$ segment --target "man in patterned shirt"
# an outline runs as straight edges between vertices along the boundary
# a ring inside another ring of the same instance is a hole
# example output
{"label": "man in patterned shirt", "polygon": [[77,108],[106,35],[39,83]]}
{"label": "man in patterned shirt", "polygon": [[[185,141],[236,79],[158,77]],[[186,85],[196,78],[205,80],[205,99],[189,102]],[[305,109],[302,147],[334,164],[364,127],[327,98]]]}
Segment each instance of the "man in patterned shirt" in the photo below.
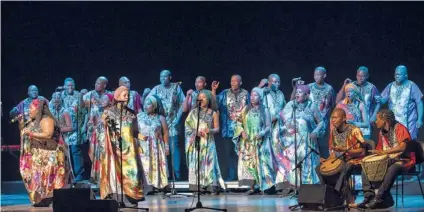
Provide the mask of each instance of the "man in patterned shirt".
{"label": "man in patterned shirt", "polygon": [[231,77],[231,88],[223,90],[217,97],[216,91],[220,83],[216,81],[212,82],[212,95],[217,101],[220,114],[222,135],[224,139],[223,143],[225,144],[226,158],[228,163],[228,175],[226,181],[232,181],[237,180],[237,165],[238,157],[236,153],[235,145],[232,140],[234,132],[232,125],[239,119],[241,118],[241,113],[244,107],[248,104],[250,99],[249,94],[246,90],[241,88],[242,82],[241,76],[236,74]]}
{"label": "man in patterned shirt", "polygon": [[390,111],[391,110],[395,113],[396,120],[408,128],[412,139],[416,139],[418,136],[418,129],[422,127],[423,123],[423,104],[422,99],[423,95],[421,91],[417,85],[412,81],[408,80],[407,66],[402,65],[398,65],[395,70],[395,81],[389,84],[383,91],[380,98],[376,99],[382,104],[388,103]]}
{"label": "man in patterned shirt", "polygon": [[165,116],[169,131],[170,148],[171,152],[170,157],[172,157],[173,162],[174,166],[172,167],[174,170],[176,180],[181,180],[180,163],[181,158],[180,153],[180,142],[178,139],[178,135],[177,126],[179,122],[182,115],[182,104],[185,98],[185,97],[179,83],[171,83],[172,76],[170,70],[163,70],[160,74],[160,80],[161,84],[154,87],[150,92],[148,96],[156,95],[160,98],[162,103],[165,110]]}

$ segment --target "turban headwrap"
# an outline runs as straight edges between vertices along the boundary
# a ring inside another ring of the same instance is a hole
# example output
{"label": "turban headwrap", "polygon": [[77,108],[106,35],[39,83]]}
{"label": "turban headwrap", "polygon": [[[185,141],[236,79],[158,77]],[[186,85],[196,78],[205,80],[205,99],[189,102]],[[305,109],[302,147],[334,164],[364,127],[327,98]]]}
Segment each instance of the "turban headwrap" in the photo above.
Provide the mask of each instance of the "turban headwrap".
{"label": "turban headwrap", "polygon": [[147,100],[151,100],[150,101],[152,104],[153,110],[156,110],[157,106],[158,108],[158,103],[156,98],[153,96],[149,96],[146,98],[146,102]]}
{"label": "turban headwrap", "polygon": [[298,85],[297,85],[296,89],[299,89],[303,92],[307,94],[310,94],[310,89],[308,85],[300,84]]}
{"label": "turban headwrap", "polygon": [[263,99],[264,95],[263,89],[262,89],[258,87],[254,87],[252,90],[252,93],[255,92],[258,94],[261,100]]}
{"label": "turban headwrap", "polygon": [[354,92],[358,94],[359,92],[359,88],[358,90],[357,86],[352,83],[350,83],[346,85],[344,89],[345,94],[349,89],[353,89],[354,91]]}
{"label": "turban headwrap", "polygon": [[120,101],[119,98],[120,94],[124,91],[129,91],[129,90],[128,88],[124,86],[121,86],[115,90],[114,93],[114,99],[118,101]]}

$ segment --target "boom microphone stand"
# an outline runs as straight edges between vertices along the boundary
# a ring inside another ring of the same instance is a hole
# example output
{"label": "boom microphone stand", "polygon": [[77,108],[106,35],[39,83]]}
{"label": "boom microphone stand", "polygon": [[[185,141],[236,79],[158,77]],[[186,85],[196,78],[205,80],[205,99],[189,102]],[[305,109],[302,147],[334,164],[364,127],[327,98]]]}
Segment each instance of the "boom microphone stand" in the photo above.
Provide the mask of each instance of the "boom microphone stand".
{"label": "boom microphone stand", "polygon": [[191,208],[185,209],[185,212],[188,212],[193,211],[197,209],[206,209],[218,211],[222,211],[226,212],[227,210],[228,209],[211,208],[207,207],[203,207],[203,206],[200,200],[200,136],[198,136],[200,120],[200,110],[201,110],[200,106],[200,102],[198,102],[198,107],[196,134],[195,138],[195,142],[197,153],[197,200],[198,198],[196,206],[193,208]]}

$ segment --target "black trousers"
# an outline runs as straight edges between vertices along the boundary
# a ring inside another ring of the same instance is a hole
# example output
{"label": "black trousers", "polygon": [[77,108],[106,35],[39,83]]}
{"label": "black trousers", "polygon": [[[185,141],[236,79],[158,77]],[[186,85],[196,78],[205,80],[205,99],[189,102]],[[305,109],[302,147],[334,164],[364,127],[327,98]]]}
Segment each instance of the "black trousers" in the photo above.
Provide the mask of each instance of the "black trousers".
{"label": "black trousers", "polygon": [[[377,198],[384,199],[385,196],[391,195],[390,190],[394,183],[398,175],[402,173],[405,170],[403,166],[399,164],[395,163],[392,163],[388,168],[385,176],[382,182],[377,182],[377,183],[369,181],[367,176],[366,176],[365,172],[362,172],[362,184],[364,192],[364,198],[371,198],[375,197]],[[378,193],[376,194],[375,195],[374,189],[378,189]]]}
{"label": "black trousers", "polygon": [[342,168],[340,172],[340,173],[330,176],[326,176],[322,175],[320,171],[320,167],[321,165],[316,166],[315,170],[319,178],[322,185],[326,185],[331,186],[342,195],[345,194],[348,202],[349,202],[354,199],[353,198],[353,190],[349,185],[348,180],[355,169],[359,169],[361,168],[360,164],[357,164],[345,163]]}

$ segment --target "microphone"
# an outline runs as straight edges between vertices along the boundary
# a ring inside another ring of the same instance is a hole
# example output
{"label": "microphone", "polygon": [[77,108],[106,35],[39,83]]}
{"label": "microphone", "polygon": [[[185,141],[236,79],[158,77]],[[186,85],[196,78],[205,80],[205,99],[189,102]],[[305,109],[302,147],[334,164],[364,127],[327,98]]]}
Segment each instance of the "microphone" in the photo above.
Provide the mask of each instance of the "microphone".
{"label": "microphone", "polygon": [[28,115],[28,112],[26,112],[24,113],[18,114],[18,115],[11,119],[10,123],[14,123],[14,122],[18,121],[26,115]]}
{"label": "microphone", "polygon": [[56,91],[61,91],[65,90],[64,86],[58,86],[56,89]]}
{"label": "microphone", "polygon": [[301,77],[296,77],[298,78],[293,78],[292,81],[297,81],[301,80]]}
{"label": "microphone", "polygon": [[178,81],[177,83],[176,81],[177,86],[180,86],[182,83],[182,81]]}

